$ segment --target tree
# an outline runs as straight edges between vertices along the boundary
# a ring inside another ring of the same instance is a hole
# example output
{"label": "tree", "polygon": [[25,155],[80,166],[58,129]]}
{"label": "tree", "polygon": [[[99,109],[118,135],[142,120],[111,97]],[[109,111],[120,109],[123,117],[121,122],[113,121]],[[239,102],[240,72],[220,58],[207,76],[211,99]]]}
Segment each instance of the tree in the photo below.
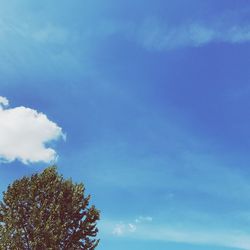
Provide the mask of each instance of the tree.
{"label": "tree", "polygon": [[35,174],[30,177],[23,177],[22,179],[14,181],[3,194],[3,202],[0,203],[0,249],[13,250],[11,249],[21,250],[25,249],[30,250],[79,250],[77,249],[91,250],[95,249],[99,241],[95,239],[98,231],[96,224],[99,219],[99,211],[93,206],[89,206],[90,196],[84,196],[85,189],[83,184],[75,184],[70,180],[65,180],[62,176],[57,173],[56,167],[53,166],[46,169],[40,174]]}

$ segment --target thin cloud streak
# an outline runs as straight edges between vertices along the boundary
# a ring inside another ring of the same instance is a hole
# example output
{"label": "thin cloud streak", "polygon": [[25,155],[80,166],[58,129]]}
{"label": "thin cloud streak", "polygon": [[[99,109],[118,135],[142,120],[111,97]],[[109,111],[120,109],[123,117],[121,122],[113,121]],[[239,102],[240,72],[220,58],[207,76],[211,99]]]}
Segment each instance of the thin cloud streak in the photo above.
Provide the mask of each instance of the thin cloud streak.
{"label": "thin cloud streak", "polygon": [[147,20],[143,25],[137,32],[136,41],[140,44],[145,48],[149,50],[160,51],[166,51],[168,50],[186,47],[200,47],[213,42],[217,43],[221,42],[234,44],[241,43],[250,42],[250,25],[243,26],[237,25],[226,27],[220,27],[224,25],[215,24],[205,25],[195,22],[188,24],[175,27],[168,27],[168,25],[164,23],[157,22],[157,20]]}
{"label": "thin cloud streak", "polygon": [[140,224],[135,226],[133,225],[133,230],[129,227],[130,223],[116,223],[113,221],[106,221],[108,220],[102,222],[100,226],[103,233],[108,236],[129,238],[139,240],[146,240],[161,241],[181,243],[200,245],[209,246],[216,246],[237,248],[246,250],[250,250],[250,235],[236,230],[221,231],[217,230],[210,230],[187,228],[179,228],[164,226],[160,226]]}

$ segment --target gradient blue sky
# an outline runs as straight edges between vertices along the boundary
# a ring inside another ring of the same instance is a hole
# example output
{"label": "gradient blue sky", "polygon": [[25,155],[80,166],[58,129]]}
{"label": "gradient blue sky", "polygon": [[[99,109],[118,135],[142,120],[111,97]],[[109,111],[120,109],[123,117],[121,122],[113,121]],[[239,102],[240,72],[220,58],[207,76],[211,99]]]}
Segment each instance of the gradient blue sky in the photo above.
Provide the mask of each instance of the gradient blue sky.
{"label": "gradient blue sky", "polygon": [[[246,0],[139,0],[133,1],[111,0],[38,1],[0,0],[0,96],[8,97],[11,107],[25,106],[44,113],[61,127],[67,136],[66,141],[61,140],[53,145],[58,154],[58,170],[66,177],[72,177],[74,181],[85,183],[88,193],[92,194],[92,201],[101,211],[100,234],[101,242],[98,250],[166,250],[209,250],[250,249],[250,70],[250,2]],[[29,165],[16,161],[0,164],[1,192],[16,178],[42,170],[48,164],[42,163]]]}

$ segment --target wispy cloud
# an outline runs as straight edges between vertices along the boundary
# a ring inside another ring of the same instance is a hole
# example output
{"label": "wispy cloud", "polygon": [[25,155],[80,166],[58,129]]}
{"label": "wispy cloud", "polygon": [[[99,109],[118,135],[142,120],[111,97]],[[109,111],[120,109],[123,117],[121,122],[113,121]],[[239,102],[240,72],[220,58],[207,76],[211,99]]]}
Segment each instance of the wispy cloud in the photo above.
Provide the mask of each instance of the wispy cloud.
{"label": "wispy cloud", "polygon": [[137,223],[148,222],[152,222],[153,218],[149,216],[139,216],[139,217],[135,219],[136,224]]}
{"label": "wispy cloud", "polygon": [[62,130],[57,124],[49,120],[46,115],[35,110],[23,106],[12,108],[6,108],[8,101],[6,97],[0,97],[0,139],[0,160],[6,162],[11,162],[17,159],[26,164],[29,163],[42,161],[47,163],[56,160],[57,155],[55,150],[45,145],[54,140],[64,137]]}
{"label": "wispy cloud", "polygon": [[197,229],[181,227],[174,227],[160,225],[148,224],[144,224],[136,225],[129,223],[117,223],[110,221],[103,221],[101,225],[102,229],[106,235],[111,235],[116,236],[143,240],[145,239],[149,240],[182,243],[216,246],[229,247],[242,249],[246,250],[250,250],[250,235],[236,230],[230,230],[224,231],[208,229]]}
{"label": "wispy cloud", "polygon": [[[23,18],[13,19],[14,18],[0,17],[0,42],[1,46],[0,51],[0,69],[1,75],[13,76],[18,71],[20,75],[30,75],[30,65],[33,65],[33,69],[32,74],[39,74],[43,72],[42,74],[47,76],[51,75],[64,76],[68,74],[74,74],[71,72],[78,72],[79,75],[82,71],[82,62],[77,53],[74,52],[74,47],[73,45],[77,39],[77,35],[73,31],[62,25],[52,22],[54,21],[38,22],[35,18],[33,22],[29,22]],[[58,70],[60,70],[61,74],[57,74]],[[65,67],[65,71],[61,69]]]}
{"label": "wispy cloud", "polygon": [[[118,34],[122,36],[126,39],[136,43],[148,50],[157,51],[166,51],[186,47],[200,47],[210,43],[221,43],[219,42],[234,44],[246,43],[250,41],[250,24],[246,22],[242,22],[240,17],[243,13],[229,13],[225,12],[213,19],[205,19],[184,20],[179,23],[173,23],[169,22],[163,18],[160,18],[156,16],[146,16],[139,20],[123,20],[101,19],[96,22],[94,29],[88,28],[81,34],[82,38],[89,40],[95,40],[99,38],[106,38]],[[245,12],[249,13],[249,10]]]}
{"label": "wispy cloud", "polygon": [[137,226],[144,223],[152,222],[153,218],[149,216],[140,216],[137,218],[132,222],[126,222],[128,223],[121,222],[117,223],[114,225],[113,226],[112,234],[117,236],[121,236],[125,235],[129,233],[135,233],[137,230]]}
{"label": "wispy cloud", "polygon": [[129,233],[133,233],[135,232],[137,228],[135,224],[129,223],[125,224],[127,223],[120,222],[118,223],[117,223],[114,227],[112,231],[112,234],[118,236],[123,236],[125,234]]}
{"label": "wispy cloud", "polygon": [[138,233],[137,237],[140,238],[165,241],[170,241],[182,243],[198,244],[222,246],[229,247],[233,247],[248,250],[250,249],[250,243],[249,234],[244,233],[232,230],[225,231],[211,230],[212,231],[206,230],[180,229],[163,227],[154,227],[141,229]]}
{"label": "wispy cloud", "polygon": [[13,39],[14,35],[22,39],[27,39],[32,42],[48,43],[53,44],[62,44],[68,41],[68,38],[73,35],[64,27],[48,22],[44,24],[39,24],[24,22],[16,22],[16,20],[8,19],[3,17],[0,21],[0,34],[1,40]]}
{"label": "wispy cloud", "polygon": [[183,24],[175,27],[169,26],[165,22],[160,22],[154,19],[145,21],[143,25],[137,31],[135,36],[137,42],[143,45],[146,49],[162,51],[163,50],[169,50],[184,47],[199,47],[207,44],[213,42],[238,43],[250,42],[250,25],[224,25],[220,23],[215,23],[203,24],[199,21],[195,21],[188,24]]}
{"label": "wispy cloud", "polygon": [[90,37],[107,37],[116,34],[121,35],[127,39],[136,43],[148,50],[157,51],[166,51],[186,47],[200,47],[210,43],[221,43],[219,42],[234,44],[250,42],[250,22],[241,22],[242,16],[249,14],[249,10],[246,10],[243,14],[240,12],[231,13],[231,12],[222,13],[213,19],[205,19],[184,20],[179,23],[173,23],[169,22],[163,18],[161,18],[154,16],[145,16],[141,21],[125,20],[124,21],[118,20],[99,20],[96,25],[95,29],[87,34]]}

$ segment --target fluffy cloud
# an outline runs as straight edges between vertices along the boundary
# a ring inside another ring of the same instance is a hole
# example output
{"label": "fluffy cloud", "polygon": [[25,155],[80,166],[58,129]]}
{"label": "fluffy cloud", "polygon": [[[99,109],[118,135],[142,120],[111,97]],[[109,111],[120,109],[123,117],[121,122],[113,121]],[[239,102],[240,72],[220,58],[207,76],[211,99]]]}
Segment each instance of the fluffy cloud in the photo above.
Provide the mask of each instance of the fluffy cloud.
{"label": "fluffy cloud", "polygon": [[54,140],[57,140],[64,137],[62,130],[57,124],[49,120],[46,115],[35,110],[23,106],[12,108],[6,108],[8,105],[8,99],[4,97],[0,97],[0,146],[0,158],[2,162],[11,162],[15,160],[19,160],[26,164],[31,163],[42,162],[49,163],[56,160],[57,156],[56,151],[48,146],[48,143]]}

